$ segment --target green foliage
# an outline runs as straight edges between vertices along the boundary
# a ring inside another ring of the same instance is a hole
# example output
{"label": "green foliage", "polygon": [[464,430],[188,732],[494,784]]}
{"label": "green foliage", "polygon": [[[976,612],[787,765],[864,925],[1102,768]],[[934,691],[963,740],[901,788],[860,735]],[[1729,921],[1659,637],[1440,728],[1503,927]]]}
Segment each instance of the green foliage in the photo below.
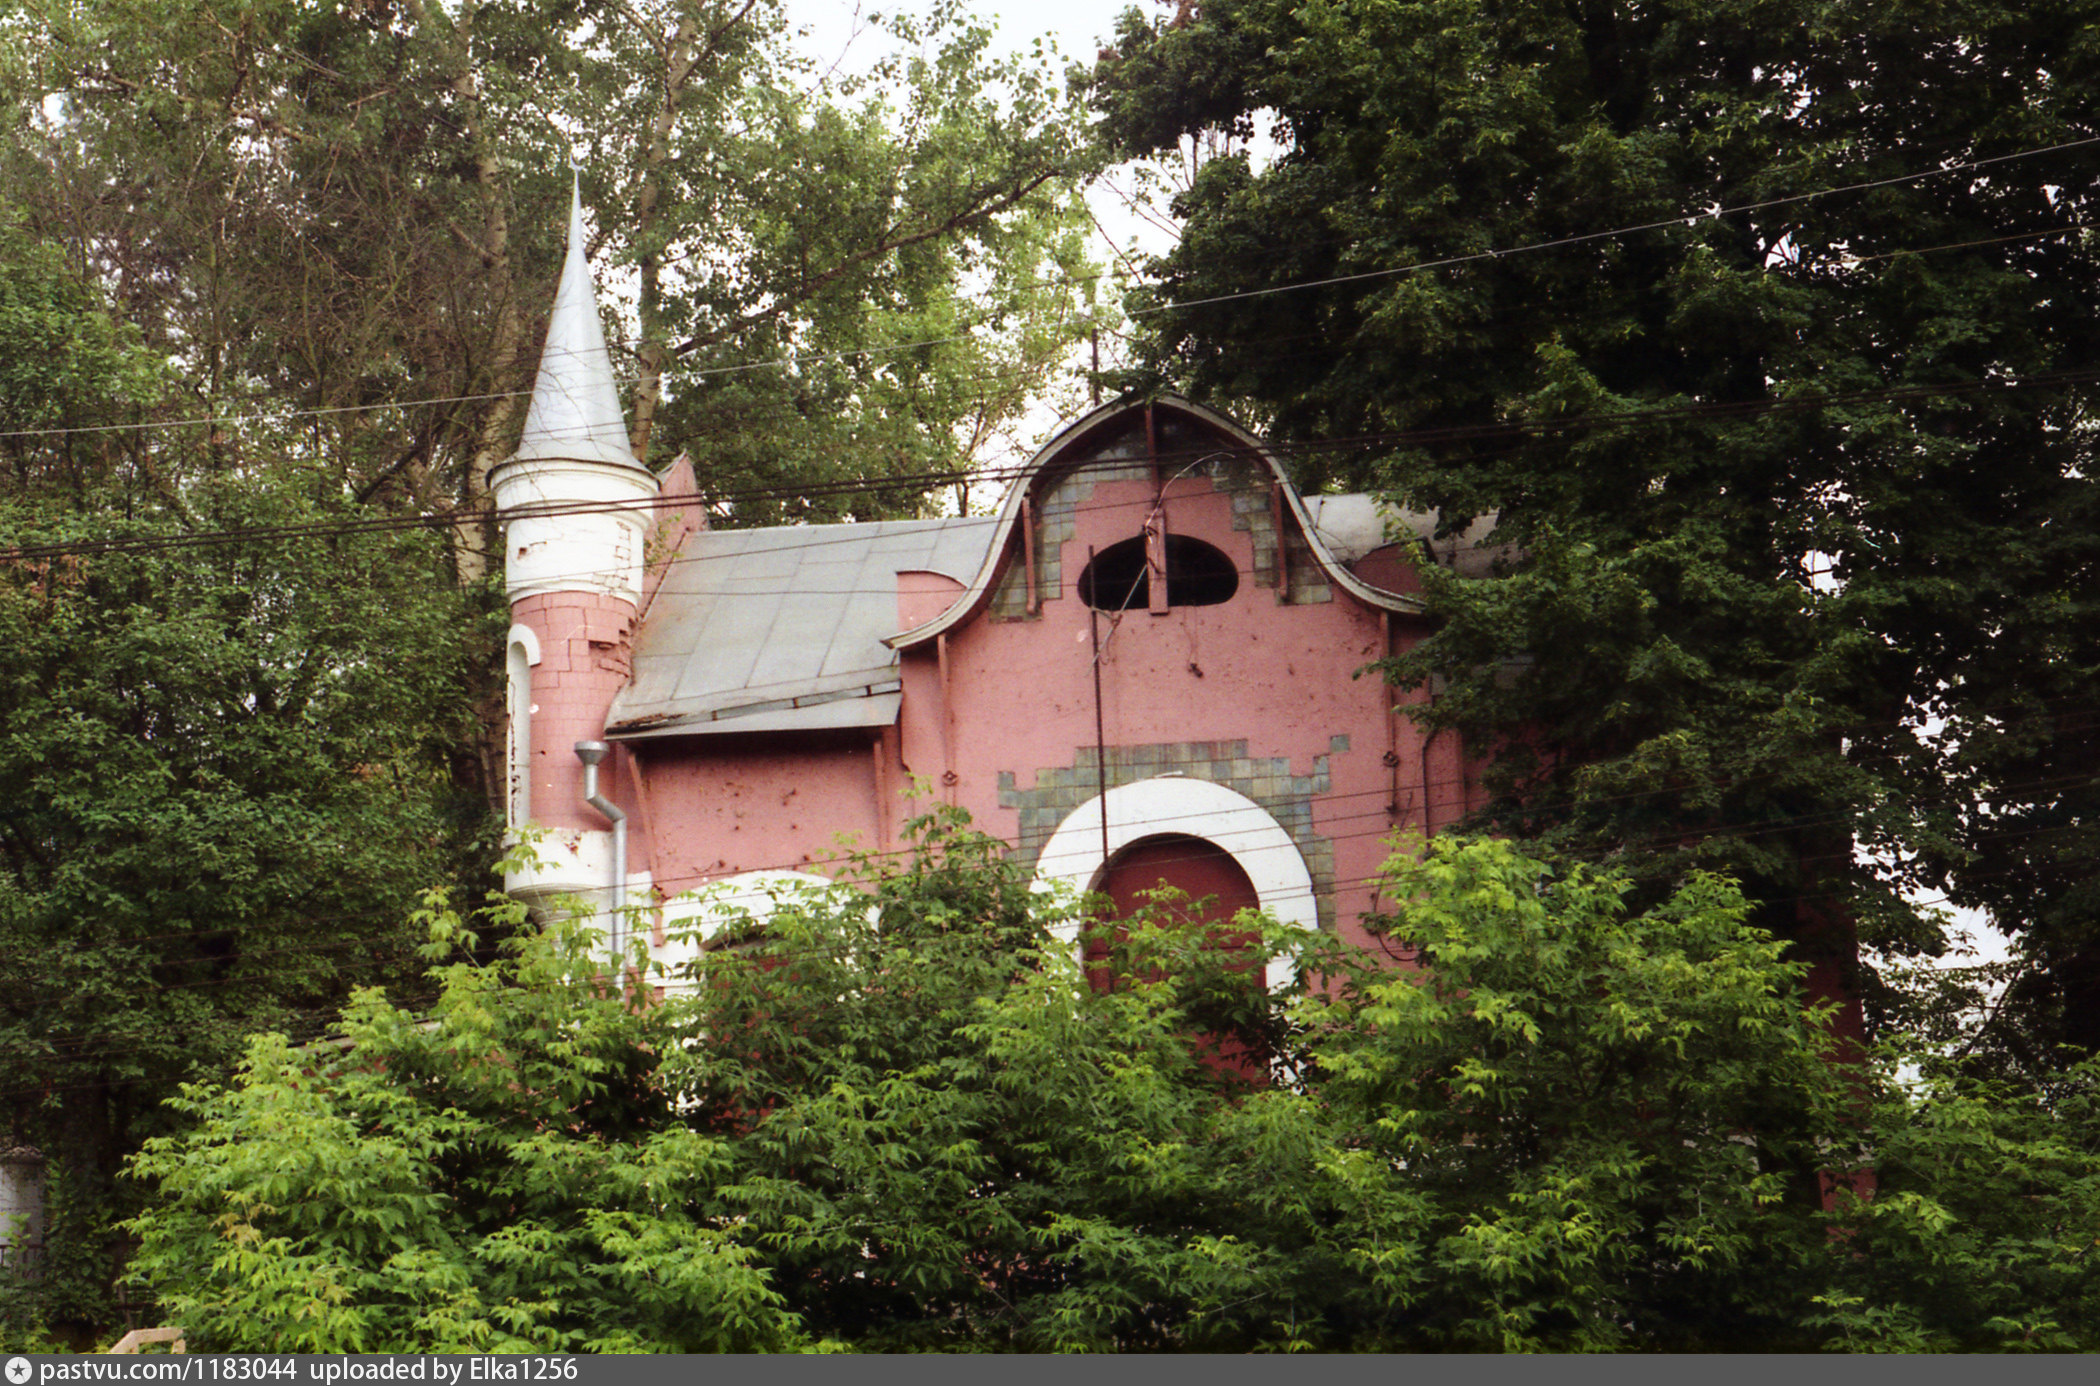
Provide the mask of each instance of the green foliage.
{"label": "green foliage", "polygon": [[159,364],[139,346],[135,333],[111,317],[100,295],[73,273],[58,248],[32,240],[10,213],[0,214],[0,436],[0,448],[13,464],[15,489],[27,488],[40,448],[22,435],[23,430],[89,426],[106,421],[127,405],[146,405],[158,398],[163,382]]}
{"label": "green foliage", "polygon": [[[1113,314],[1099,299],[1085,247],[1089,225],[1077,184],[1098,163],[1075,102],[1045,57],[993,59],[989,31],[953,3],[937,3],[923,23],[890,16],[869,37],[896,46],[870,73],[841,81],[777,53],[748,84],[705,160],[686,158],[676,168],[681,205],[667,220],[666,260],[708,259],[731,269],[669,281],[651,308],[674,351],[667,373],[663,452],[687,448],[709,492],[760,491],[731,508],[734,524],[905,514],[920,505],[934,475],[964,470],[1011,444],[1005,433],[1032,405],[1073,406],[1080,397],[1067,357]],[[838,481],[889,479],[895,487],[826,495]]]}
{"label": "green foliage", "polygon": [[[0,822],[0,1052],[10,1073],[0,1103],[15,1139],[41,1147],[57,1173],[50,1249],[40,1292],[52,1317],[99,1323],[115,1264],[108,1222],[120,1209],[116,1169],[142,1136],[167,1124],[159,1105],[181,1079],[217,1074],[258,1028],[313,1034],[358,985],[415,986],[417,933],[403,922],[412,880],[458,878],[488,854],[486,809],[454,793],[449,760],[473,730],[462,710],[484,636],[473,609],[444,579],[444,552],[425,535],[376,533],[196,545],[164,515],[118,522],[0,503],[1,524],[18,543],[108,545],[0,563],[0,774],[10,791]],[[343,518],[340,507],[301,505],[268,488],[232,481],[191,491],[203,523],[247,528]]]}
{"label": "green foliage", "polygon": [[1096,81],[1106,134],[1122,153],[1178,157],[1227,139],[1174,204],[1185,225],[1143,319],[1153,373],[1271,424],[1282,441],[1360,438],[1361,448],[1308,450],[1299,480],[1383,490],[1452,524],[1494,513],[1512,570],[1495,580],[1430,582],[1435,628],[1390,666],[1399,682],[1439,689],[1422,719],[1495,756],[1493,827],[1668,883],[1714,868],[1742,879],[1765,925],[1841,968],[1843,918],[1895,953],[1937,952],[1940,929],[1905,894],[1944,894],[2024,933],[2036,961],[2006,1013],[2044,1053],[2053,1038],[2100,1046],[2100,949],[2091,839],[2096,649],[2092,368],[2100,361],[2100,246],[2090,165],[2096,10],[2090,0],[2006,6],[1988,1],[1699,0],[1630,4],[1206,0],[1188,22],[1157,28],[1131,16]]}
{"label": "green foliage", "polygon": [[[1095,322],[1074,187],[1095,161],[1077,107],[1047,59],[994,60],[983,28],[942,3],[921,24],[883,20],[863,41],[896,50],[872,74],[837,79],[798,53],[777,0],[650,0],[614,6],[523,0],[459,8],[412,0],[375,10],[298,0],[15,1],[0,8],[0,100],[10,112],[0,163],[35,233],[65,242],[73,268],[112,287],[125,318],[178,370],[185,388],[166,416],[244,415],[217,440],[218,458],[306,454],[361,499],[421,512],[482,499],[486,470],[514,445],[560,258],[572,158],[580,164],[599,277],[619,303],[608,326],[631,390],[634,445],[654,463],[688,450],[710,497],[768,489],[732,509],[736,521],[912,512],[945,472],[983,456]],[[883,477],[895,488],[842,498],[825,488]]]}
{"label": "green foliage", "polygon": [[1714,1348],[1786,1337],[1802,1270],[1819,1258],[1823,1234],[1812,1194],[1820,1140],[1839,1125],[1843,1107],[1819,1012],[1802,1011],[1801,965],[1782,961],[1782,946],[1744,922],[1749,908],[1733,885],[1701,875],[1646,913],[1628,908],[1628,882],[1577,867],[1559,875],[1501,843],[1436,842],[1420,860],[1395,859],[1381,890],[1402,902],[1387,923],[1427,970],[1369,974],[1325,1014],[1322,1096],[1366,1123],[1366,1143],[1406,1166],[1408,1185],[1428,1204],[1431,1269],[1413,1291],[1429,1339],[1509,1349]]}
{"label": "green foliage", "polygon": [[[142,1242],[132,1269],[161,1287],[165,1313],[214,1350],[338,1352],[685,1352],[774,1349],[792,1341],[776,1295],[729,1230],[702,1216],[700,1195],[724,1176],[723,1143],[661,1120],[644,1133],[631,1124],[647,1098],[648,1014],[611,995],[571,936],[520,946],[494,966],[454,960],[432,973],[443,990],[425,1019],[365,990],[344,1014],[341,1036],[300,1049],[276,1034],[252,1040],[232,1088],[189,1088],[176,1105],[198,1122],[193,1133],[150,1141],[133,1164],[137,1175],[158,1182],[166,1204],[133,1222]],[[440,894],[419,915],[443,954],[471,942]],[[522,922],[522,912],[506,904],[478,922],[506,929]]]}
{"label": "green foliage", "polygon": [[1880,1186],[1872,1198],[1840,1210],[1841,1245],[1852,1253],[1838,1262],[1815,1323],[1848,1349],[1887,1351],[2090,1351],[2100,1296],[2100,1269],[2094,1255],[2100,1211],[2100,1068],[2093,1059],[2068,1062],[2042,1087],[1973,1079],[1930,1055],[1908,1057],[1919,1076],[1886,1092],[1871,1116]]}
{"label": "green foliage", "polygon": [[[18,0],[0,5],[0,184],[0,534],[47,550],[0,561],[0,943],[0,1051],[17,1069],[0,1102],[14,1137],[45,1148],[73,1191],[42,1289],[48,1309],[83,1321],[107,1314],[117,1164],[169,1118],[159,1104],[177,1079],[221,1075],[256,1029],[307,1041],[357,983],[413,989],[416,965],[402,907],[427,883],[470,879],[487,854],[496,713],[484,527],[458,520],[484,502],[487,469],[514,445],[560,251],[572,156],[579,158],[601,280],[633,297],[609,313],[644,456],[691,450],[709,496],[774,485],[786,493],[735,508],[734,521],[914,511],[942,472],[981,456],[1087,329],[1074,180],[1088,163],[1072,100],[1041,62],[1000,63],[952,7],[893,31],[901,56],[867,80],[830,82],[793,51],[778,4],[685,0],[579,7],[564,0],[345,7],[302,0]],[[901,478],[879,494],[825,495],[865,477]],[[437,515],[429,531],[389,532],[388,522]]]}
{"label": "green foliage", "polygon": [[994,839],[963,831],[952,809],[917,824],[913,864],[862,862],[846,884],[780,912],[745,949],[708,954],[692,980],[690,1036],[666,1072],[690,1121],[734,1140],[736,1175],[717,1194],[809,1330],[871,1348],[1068,1350],[1231,1343],[1249,1320],[1224,1308],[1248,1282],[1231,1241],[1248,1174],[1245,1144],[1220,1128],[1232,1087],[1204,1063],[1183,1000],[1247,984],[1201,942],[1139,927],[1128,958],[1140,973],[1171,967],[1177,977],[1103,993],[1086,987],[1070,950],[1048,932],[1060,921]]}
{"label": "green foliage", "polygon": [[[1628,881],[1578,867],[1558,872],[1498,841],[1438,841],[1393,863],[1382,882],[1391,937],[1415,948],[1419,970],[1242,917],[1252,953],[1292,979],[1271,992],[1161,900],[1128,927],[1113,987],[1090,986],[1067,940],[1077,904],[1038,894],[997,845],[944,811],[913,826],[913,859],[854,858],[834,888],[787,895],[763,925],[731,918],[649,1002],[617,994],[603,974],[601,941],[564,925],[536,935],[502,902],[469,922],[436,900],[425,911],[440,999],[419,1012],[361,994],[330,1043],[255,1039],[234,1086],[190,1088],[180,1104],[196,1126],[152,1142],[133,1168],[158,1194],[131,1226],[143,1245],[134,1267],[196,1346],[310,1351],[484,1349],[1615,1350],[1873,1346],[2088,1346],[2095,1119],[2084,1071],[2042,1097],[1978,1090],[1950,1073],[1924,1091],[1833,1063],[1823,1015],[1801,1008],[1800,973],[1725,881],[1700,876],[1653,909],[1634,908]],[[1882,1193],[1825,1214],[1818,1176],[1879,1167]],[[1252,1084],[1208,1061],[1227,1040],[1254,1054]],[[478,949],[490,928],[510,938],[495,956]]]}

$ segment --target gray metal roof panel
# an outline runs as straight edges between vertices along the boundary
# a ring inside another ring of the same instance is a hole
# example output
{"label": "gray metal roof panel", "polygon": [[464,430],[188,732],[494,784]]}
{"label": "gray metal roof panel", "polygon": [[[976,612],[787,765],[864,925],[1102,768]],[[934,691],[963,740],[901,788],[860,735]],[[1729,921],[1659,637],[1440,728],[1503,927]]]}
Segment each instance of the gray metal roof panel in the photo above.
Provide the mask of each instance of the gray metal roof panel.
{"label": "gray metal roof panel", "polygon": [[802,731],[884,726],[895,722],[901,708],[901,692],[891,691],[844,697],[802,706],[769,706],[761,710],[713,718],[701,717],[673,718],[654,723],[632,724],[607,732],[614,740],[631,741],[674,736],[730,735],[763,732]]}
{"label": "gray metal roof panel", "polygon": [[850,694],[896,677],[897,657],[882,641],[897,628],[896,573],[927,569],[965,582],[982,566],[999,525],[990,516],[694,533],[682,546],[636,634],[632,679],[613,704],[608,727],[650,727],[671,735],[674,722],[713,718],[741,707]]}

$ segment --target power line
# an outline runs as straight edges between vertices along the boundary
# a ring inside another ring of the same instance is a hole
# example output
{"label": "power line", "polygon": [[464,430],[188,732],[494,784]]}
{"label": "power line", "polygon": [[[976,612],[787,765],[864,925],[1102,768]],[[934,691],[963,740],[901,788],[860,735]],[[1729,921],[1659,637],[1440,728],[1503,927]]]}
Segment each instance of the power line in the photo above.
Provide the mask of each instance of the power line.
{"label": "power line", "polygon": [[[1762,819],[1748,831],[1732,830],[1724,825],[1708,832],[1741,836],[1757,836],[1761,833],[1843,821],[1853,816],[1847,811],[1837,814],[1824,815],[1802,814],[1783,816],[1783,821],[1775,823]],[[191,983],[170,983],[142,989],[132,987],[131,992],[184,990],[200,986],[251,984],[256,980],[252,973]],[[1824,891],[1784,897],[1760,897],[1759,903],[1767,905],[1818,899],[1837,900],[1848,898],[1848,893]],[[92,1051],[80,1050],[71,1056],[60,1054],[50,1056],[61,1062],[86,1061],[125,1052],[147,1052],[119,1047]],[[1331,889],[1337,897],[1341,891],[1377,884],[1385,878],[1382,872],[1370,876],[1338,880],[1332,883]],[[1366,833],[1329,833],[1320,835],[1323,840],[1334,842],[1386,836],[1392,828]],[[1199,814],[1156,820],[1151,826],[1173,829],[1185,829],[1204,816]],[[917,855],[917,847],[906,847],[893,852],[860,854],[854,859],[864,864],[884,856]],[[2001,836],[2025,836],[2060,831],[2060,825],[2042,825],[2020,833]],[[1359,798],[1385,794],[1382,790],[1362,791],[1354,795],[1330,796],[1336,798]],[[1655,834],[1649,839],[1651,844],[1682,836],[1676,833]],[[350,966],[349,971],[362,966],[377,966],[385,960],[368,959]],[[2082,774],[2061,777],[2063,783],[2089,780],[2090,776]],[[29,1010],[49,1009],[64,1005],[69,1002],[52,1002]],[[1390,808],[1384,812],[1357,816],[1383,818],[1391,813]],[[91,1042],[86,1036],[71,1046],[77,1048]],[[360,945],[352,941],[339,947],[355,947]],[[186,962],[200,963],[211,960],[197,959]],[[1931,901],[1913,902],[1929,906]],[[1443,783],[1460,783],[1464,781],[1448,781]],[[1681,791],[1673,789],[1656,793]]]}
{"label": "power line", "polygon": [[[2100,135],[1879,179],[1862,181],[1653,221],[1402,265],[1209,296],[1128,310],[1127,316],[1136,317],[1508,258],[1666,228],[1695,226],[1701,222],[1833,196],[1976,170],[2011,161],[2100,144]],[[360,405],[327,406],[250,415],[214,416],[177,420],[3,431],[0,439],[283,421],[365,411],[483,402],[529,396],[530,391],[506,391]],[[765,360],[681,371],[681,378],[697,379],[903,353],[982,339],[968,332],[880,346],[787,354]],[[1993,240],[1968,241],[1895,254],[1919,254],[1928,250],[1965,248],[2070,232],[2091,224],[2082,223]],[[1036,282],[1036,287],[1067,288],[1111,276],[1107,271]],[[1877,255],[1851,261],[1862,264],[1888,257]]]}
{"label": "power line", "polygon": [[[1716,401],[1541,420],[1367,433],[1335,439],[1258,443],[1258,451],[1283,456],[1380,448],[1399,448],[1494,440],[1534,441],[1552,434],[1602,428],[1623,428],[1700,419],[1737,419],[1775,414],[1808,412],[1853,404],[1953,398],[1973,394],[2067,387],[2100,381],[2100,369],[2082,369],[1950,384],[1908,386],[1741,401]],[[0,562],[108,552],[140,552],[284,538],[433,529],[483,523],[492,517],[483,506],[464,506],[432,514],[392,516],[36,545],[21,545],[0,551]],[[931,489],[945,484],[1012,481],[1030,473],[1028,464],[972,471],[944,471],[748,489],[734,492],[654,497],[643,500],[536,504],[529,509],[536,516],[642,512],[672,508],[870,495],[902,489]],[[1198,447],[1160,450],[1162,464],[1217,447],[1206,443]]]}
{"label": "power line", "polygon": [[1412,273],[1510,257],[1662,229],[1695,227],[1698,223],[1836,195],[1871,190],[1955,173],[1970,172],[2005,162],[2100,144],[2100,135],[1896,176],[1821,189],[1607,230],[1571,235],[1499,250],[1482,251],[1399,266],[1181,301],[1140,312],[1165,312]]}
{"label": "power line", "polygon": [[[1790,813],[1734,823],[1709,824],[1693,833],[1671,829],[1629,838],[1629,845],[1662,846],[1689,836],[1754,839],[1776,833],[1855,822],[1858,813],[1848,809],[1809,813]],[[922,850],[914,844],[859,852],[832,859],[743,868],[728,876],[700,873],[655,877],[652,886],[731,884],[753,872],[792,870],[838,862],[879,872],[884,863],[918,859]],[[1329,831],[1312,834],[1319,842],[1342,843],[1389,838],[1422,812],[1421,804],[1409,811],[1391,803],[1368,811],[1325,815],[1315,821]],[[353,939],[331,944],[305,944],[246,951],[232,957],[142,960],[145,966],[212,966],[269,956],[370,948],[370,940]],[[1592,803],[1695,794],[1700,788],[1737,788],[1789,772],[1775,769],[1756,776],[1734,777],[1604,796]],[[209,939],[256,928],[288,928],[282,920],[177,933],[122,937],[95,943],[99,949],[192,938]],[[254,985],[255,970],[243,968],[233,975],[118,989],[132,995],[188,991],[223,986]],[[1226,809],[1140,820],[1132,827],[1201,838],[1207,819],[1240,811]],[[358,919],[402,919],[398,911],[372,910],[300,918],[290,923],[301,926]],[[1389,798],[1389,789],[1380,787],[1349,793],[1317,796],[1314,806],[1330,808],[1350,801]],[[1995,842],[2065,831],[2063,825],[2044,824],[1991,835]],[[1382,872],[1367,876],[1335,879],[1329,886],[1330,895],[1375,884],[1384,877]],[[2030,791],[2090,782],[2092,775],[2079,771],[2025,786]],[[1798,900],[1847,898],[1842,892],[1813,892],[1796,896],[1758,897],[1757,903],[1768,905]],[[33,1006],[8,1008],[16,1015],[79,1004],[70,997]],[[1462,788],[1471,780],[1464,776],[1424,782],[1438,789]],[[1382,825],[1369,830],[1334,831],[1344,825],[1375,821]],[[652,908],[665,909],[678,904],[674,894]],[[386,960],[367,958],[355,966],[383,966]]]}

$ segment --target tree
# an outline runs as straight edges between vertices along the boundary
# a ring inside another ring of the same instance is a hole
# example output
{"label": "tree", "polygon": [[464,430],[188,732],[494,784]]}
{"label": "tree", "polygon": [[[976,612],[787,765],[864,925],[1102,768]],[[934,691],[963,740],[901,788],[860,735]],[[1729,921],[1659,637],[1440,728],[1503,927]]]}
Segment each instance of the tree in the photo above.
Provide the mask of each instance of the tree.
{"label": "tree", "polygon": [[[11,949],[0,1049],[22,1066],[8,1114],[63,1170],[79,1275],[45,1277],[55,1312],[96,1314],[115,1167],[157,1123],[171,1084],[220,1071],[248,1030],[278,1027],[302,1042],[356,983],[417,984],[400,907],[429,882],[472,883],[490,856],[500,719],[486,565],[485,474],[514,444],[559,254],[572,152],[582,151],[602,277],[633,295],[611,318],[634,370],[635,448],[658,460],[689,447],[725,518],[744,523],[820,509],[909,513],[1010,418],[1083,329],[1071,185],[1085,162],[1063,94],[1030,68],[988,61],[982,34],[948,12],[901,37],[920,52],[860,90],[818,83],[788,45],[778,5],[692,1],[582,6],[551,0],[480,6],[21,2],[0,7],[1,175],[13,198],[0,234],[0,511],[10,547],[0,563],[0,765],[15,799],[0,827],[0,927]],[[854,493],[873,475],[897,478],[883,493]],[[724,499],[782,483],[798,494]]]}
{"label": "tree", "polygon": [[[478,930],[516,917],[504,904],[472,923],[438,902],[426,910],[439,999],[421,1012],[360,996],[335,1041],[301,1050],[262,1036],[232,1086],[191,1088],[181,1104],[197,1124],[150,1143],[133,1168],[158,1194],[136,1221],[139,1271],[197,1345],[309,1351],[829,1345],[865,1349],[1674,1349],[1908,1341],[2002,1348],[2049,1318],[2074,1339],[2096,1280],[2071,1245],[2098,1169],[2084,1074],[2048,1098],[1995,1102],[1988,1132],[1964,1114],[1978,1094],[1953,1070],[1929,1096],[1832,1064],[1825,1014],[1803,1009],[1801,974],[1728,883],[1704,877],[1645,911],[1624,877],[1548,866],[1503,842],[1439,840],[1388,867],[1389,931],[1419,949],[1420,971],[1242,917],[1268,966],[1302,968],[1300,983],[1273,995],[1161,901],[1116,944],[1123,985],[1095,988],[1057,934],[1079,904],[1038,895],[998,848],[945,811],[914,826],[911,858],[857,858],[835,888],[785,897],[766,921],[728,919],[651,1005],[612,990],[594,937],[512,932],[499,958],[476,952]],[[1893,1198],[1823,1210],[1816,1179],[1837,1157],[1879,1167]],[[1267,1082],[1250,1088],[1204,1060],[1222,1027],[1268,1046]],[[2026,1258],[2020,1292],[1965,1301],[1966,1278],[2004,1254]],[[2024,1293],[2021,1322],[1985,1322]]]}
{"label": "tree", "polygon": [[1881,1351],[2092,1351],[2090,1325],[2100,1297],[2089,1231],[2100,1208],[2100,1145],[2096,1145],[2095,1099],[2100,1068],[2092,1059],[2060,1055],[2057,1069],[2043,1086],[1970,1079],[1951,1065],[1931,1063],[1911,1085],[1886,1091],[1872,1116],[1880,1186],[1873,1198],[1847,1206],[1840,1223],[1848,1256],[1837,1260],[1808,1323],[1831,1334],[1832,1346]]}
{"label": "tree", "polygon": [[1336,437],[1355,446],[1301,453],[1300,480],[1377,487],[1457,523],[1488,513],[1525,559],[1495,581],[1428,584],[1440,627],[1391,666],[1403,686],[1450,681],[1418,715],[1493,754],[1491,825],[1670,880],[1703,865],[1738,874],[1770,925],[1836,974],[1852,927],[1884,949],[1936,950],[1937,928],[1904,891],[1989,907],[2047,969],[2030,1015],[2038,1038],[2096,1045],[2091,894],[2093,578],[2091,415],[2100,279],[2091,157],[2094,7],[2080,0],[2011,9],[1956,0],[1898,7],[1822,0],[1378,5],[1207,0],[1185,24],[1129,21],[1096,83],[1107,138],[1127,155],[1166,149],[1191,132],[1273,130],[1276,156],[1213,159],[1175,206],[1186,223],[1144,320],[1157,373],[1268,420],[1286,445]]}
{"label": "tree", "polygon": [[[571,154],[581,159],[605,279],[634,296],[613,332],[631,369],[635,448],[653,462],[689,449],[711,497],[767,489],[734,511],[739,521],[799,513],[799,489],[824,511],[909,512],[1049,379],[1090,321],[1073,186],[1090,158],[1058,83],[1033,65],[987,59],[984,33],[947,8],[897,36],[912,51],[860,85],[830,81],[792,52],[778,4],[688,0],[585,6],[553,0],[446,9],[419,1],[348,11],[303,2],[130,6],[23,0],[4,16],[11,132],[0,153],[36,233],[67,246],[78,272],[110,285],[121,313],[184,369],[178,417],[229,416],[202,461],[217,465],[293,451],[330,470],[357,498],[419,513],[483,504],[487,471],[514,443],[560,256]],[[824,486],[892,477],[894,491],[828,499]],[[472,576],[481,544],[464,541],[456,558]]]}
{"label": "tree", "polygon": [[[467,877],[490,851],[487,814],[452,788],[451,758],[475,731],[466,713],[474,635],[443,573],[443,548],[425,533],[377,533],[196,545],[163,516],[120,522],[48,515],[17,504],[0,508],[16,541],[92,547],[0,564],[0,775],[11,788],[0,834],[0,1050],[9,1070],[3,1101],[10,1131],[45,1150],[62,1190],[42,1292],[49,1314],[97,1320],[114,1269],[104,1248],[108,1218],[122,1209],[116,1171],[144,1134],[165,1127],[159,1105],[180,1080],[218,1074],[257,1028],[312,1035],[358,985],[414,987],[416,937],[404,932],[405,880]],[[344,512],[231,483],[189,492],[200,523],[244,527],[338,521]]]}
{"label": "tree", "polygon": [[126,326],[112,319],[94,288],[71,274],[58,247],[37,242],[10,218],[0,219],[0,452],[8,467],[7,491],[17,495],[55,495],[83,499],[91,483],[112,471],[107,458],[119,435],[98,426],[120,421],[130,411],[154,403],[166,386],[165,372]]}
{"label": "tree", "polygon": [[[134,1165],[168,1200],[135,1223],[143,1239],[133,1270],[167,1287],[166,1308],[201,1342],[222,1350],[343,1352],[752,1351],[795,1345],[793,1322],[735,1234],[703,1217],[695,1195],[725,1177],[723,1145],[666,1120],[662,1096],[648,1081],[661,1031],[593,974],[590,951],[568,936],[533,940],[504,965],[479,966],[458,956],[477,942],[436,898],[426,912],[441,990],[426,1022],[366,989],[344,1016],[340,1042],[298,1050],[278,1034],[255,1038],[230,1089],[193,1089],[177,1104],[197,1121],[187,1134],[150,1141]],[[522,907],[505,905],[475,922],[508,930],[524,924]]]}
{"label": "tree", "polygon": [[143,1136],[166,1125],[160,1103],[181,1079],[219,1073],[257,1027],[311,1034],[361,984],[413,988],[420,979],[402,915],[418,881],[468,876],[491,855],[487,813],[455,791],[456,757],[473,746],[473,659],[495,641],[477,597],[448,582],[437,535],[389,528],[295,466],[253,464],[214,475],[185,475],[183,445],[139,424],[163,406],[178,377],[57,249],[10,222],[0,226],[0,450],[9,462],[0,495],[0,769],[10,797],[0,816],[0,1052],[10,1069],[0,1106],[10,1141],[38,1145],[49,1158],[54,1211],[33,1297],[38,1312],[73,1323],[104,1320],[114,1266],[108,1222],[125,1209],[117,1171]]}

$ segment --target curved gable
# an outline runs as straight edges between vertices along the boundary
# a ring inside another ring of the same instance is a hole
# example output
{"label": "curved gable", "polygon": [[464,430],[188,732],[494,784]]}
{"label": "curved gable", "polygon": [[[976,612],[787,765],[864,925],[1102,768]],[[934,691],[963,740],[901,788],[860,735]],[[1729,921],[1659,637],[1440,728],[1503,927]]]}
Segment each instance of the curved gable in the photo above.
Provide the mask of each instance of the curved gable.
{"label": "curved gable", "polygon": [[998,580],[1021,546],[1017,541],[1031,504],[1066,476],[1081,470],[1157,466],[1164,482],[1202,469],[1219,478],[1236,469],[1249,470],[1270,489],[1326,582],[1374,608],[1407,613],[1421,613],[1423,605],[1415,596],[1378,589],[1354,575],[1327,543],[1307,506],[1273,454],[1255,436],[1217,412],[1178,397],[1162,396],[1149,401],[1125,399],[1102,407],[1078,419],[1053,437],[1021,470],[996,517],[996,530],[980,569],[947,608],[929,620],[885,638],[883,643],[896,651],[918,646],[966,622],[991,602]]}

